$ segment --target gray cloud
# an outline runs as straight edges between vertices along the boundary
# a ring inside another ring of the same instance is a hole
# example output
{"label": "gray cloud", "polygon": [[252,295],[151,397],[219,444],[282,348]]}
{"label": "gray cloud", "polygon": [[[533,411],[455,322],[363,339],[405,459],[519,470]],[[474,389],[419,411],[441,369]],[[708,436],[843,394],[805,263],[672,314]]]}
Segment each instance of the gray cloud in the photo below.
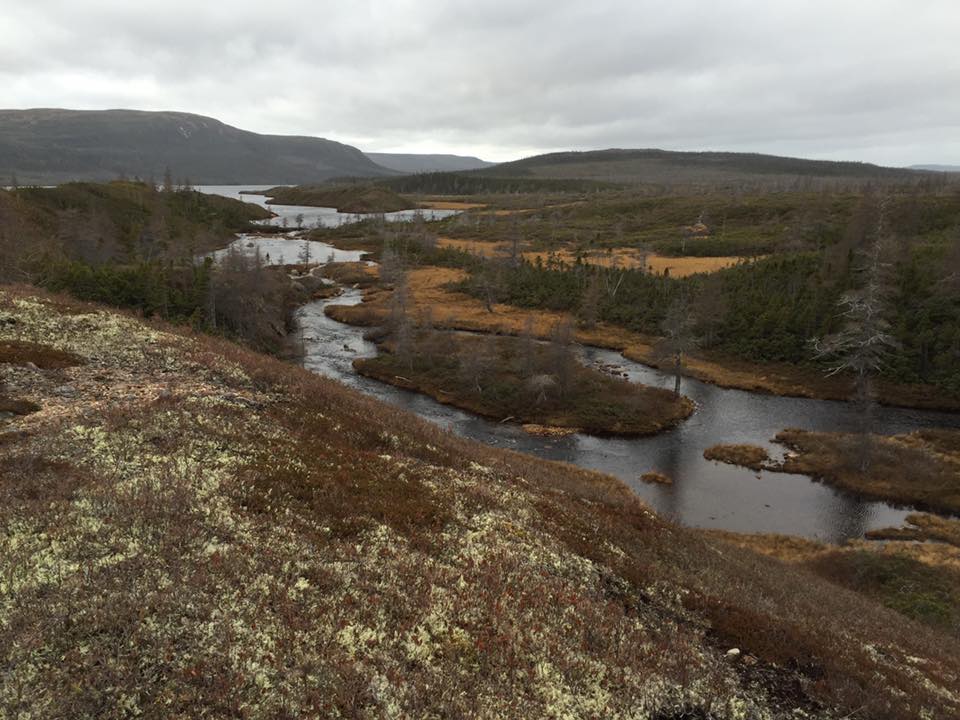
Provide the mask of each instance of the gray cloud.
{"label": "gray cloud", "polygon": [[372,0],[344,3],[295,0],[212,2],[173,0],[146,2],[38,0],[9,4],[0,15],[0,106],[175,109],[211,115],[237,126],[262,132],[322,135],[373,150],[452,151],[503,160],[545,150],[620,146],[743,150],[899,164],[960,161],[960,55],[954,46],[960,31],[960,8],[954,0],[786,0],[545,2]]}

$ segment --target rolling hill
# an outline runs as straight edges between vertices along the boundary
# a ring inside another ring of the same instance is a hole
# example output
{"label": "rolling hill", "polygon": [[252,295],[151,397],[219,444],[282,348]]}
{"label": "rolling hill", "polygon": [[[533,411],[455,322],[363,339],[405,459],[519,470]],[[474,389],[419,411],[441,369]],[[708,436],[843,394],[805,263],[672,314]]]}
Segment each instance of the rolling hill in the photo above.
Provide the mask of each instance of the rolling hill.
{"label": "rolling hill", "polygon": [[564,179],[581,179],[625,183],[713,183],[720,181],[794,179],[802,178],[835,180],[873,180],[882,181],[915,179],[919,172],[908,169],[883,167],[866,163],[813,160],[748,153],[720,152],[683,152],[654,149],[607,149],[594,151],[549,153],[502,164],[480,171],[487,175],[502,177],[530,177]]}
{"label": "rolling hill", "polygon": [[922,170],[952,173],[960,173],[960,165],[938,164],[922,164],[918,165],[914,165],[910,166],[910,169],[915,170]]}
{"label": "rolling hill", "polygon": [[0,176],[5,184],[13,176],[22,184],[52,184],[74,180],[111,180],[122,176],[161,179],[168,167],[174,179],[187,179],[196,184],[285,184],[318,182],[335,177],[353,176],[376,177],[397,174],[376,164],[355,147],[320,138],[293,136],[263,135],[234,128],[210,117],[178,112],[151,112],[128,110],[83,111],[56,109],[32,109],[28,110],[0,110]]}

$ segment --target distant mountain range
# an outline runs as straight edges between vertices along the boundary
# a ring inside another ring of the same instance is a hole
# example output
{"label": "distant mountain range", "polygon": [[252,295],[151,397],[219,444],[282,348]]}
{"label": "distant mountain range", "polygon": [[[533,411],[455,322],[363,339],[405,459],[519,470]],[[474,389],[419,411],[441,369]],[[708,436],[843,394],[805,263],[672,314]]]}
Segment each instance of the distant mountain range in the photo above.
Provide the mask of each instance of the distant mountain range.
{"label": "distant mountain range", "polygon": [[355,147],[323,138],[258,134],[229,126],[215,119],[189,113],[124,110],[85,111],[56,109],[0,110],[0,186],[15,177],[20,184],[55,184],[72,180],[109,180],[124,176],[161,181],[168,170],[175,181],[188,180],[195,184],[314,184],[337,178],[387,178],[420,173],[471,173],[500,178],[597,181],[605,183],[712,184],[748,181],[791,183],[799,178],[896,181],[934,170],[958,170],[954,166],[928,165],[911,168],[889,168],[865,163],[810,160],[745,153],[713,152],[680,152],[651,149],[621,149],[552,153],[495,165],[475,157],[433,154],[364,153]]}
{"label": "distant mountain range", "polygon": [[367,156],[376,163],[384,167],[406,174],[447,171],[464,171],[491,167],[495,164],[472,156],[465,156],[446,154],[415,154],[377,153],[367,152]]}
{"label": "distant mountain range", "polygon": [[914,165],[910,166],[910,169],[942,172],[960,173],[960,165],[938,164],[922,164],[918,165]]}
{"label": "distant mountain range", "polygon": [[5,184],[13,174],[22,183],[51,184],[72,180],[111,180],[120,176],[162,179],[168,167],[174,179],[187,179],[196,184],[267,184],[306,183],[347,176],[378,177],[398,174],[373,162],[356,147],[329,140],[311,137],[264,135],[237,129],[212,118],[181,112],[150,112],[127,110],[83,111],[53,109],[0,110],[0,183]]}

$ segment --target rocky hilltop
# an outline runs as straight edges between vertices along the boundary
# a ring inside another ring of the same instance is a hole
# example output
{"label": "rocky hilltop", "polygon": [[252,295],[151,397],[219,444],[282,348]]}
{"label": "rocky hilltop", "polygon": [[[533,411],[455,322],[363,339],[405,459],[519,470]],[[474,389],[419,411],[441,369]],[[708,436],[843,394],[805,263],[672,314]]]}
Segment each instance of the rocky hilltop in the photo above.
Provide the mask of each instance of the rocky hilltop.
{"label": "rocky hilltop", "polygon": [[9,285],[0,294],[0,393],[5,409],[0,430],[0,717],[412,717],[797,718],[824,717],[943,718],[960,714],[960,643],[803,571],[657,518],[625,487],[608,477],[471,443],[305,371],[223,341]]}

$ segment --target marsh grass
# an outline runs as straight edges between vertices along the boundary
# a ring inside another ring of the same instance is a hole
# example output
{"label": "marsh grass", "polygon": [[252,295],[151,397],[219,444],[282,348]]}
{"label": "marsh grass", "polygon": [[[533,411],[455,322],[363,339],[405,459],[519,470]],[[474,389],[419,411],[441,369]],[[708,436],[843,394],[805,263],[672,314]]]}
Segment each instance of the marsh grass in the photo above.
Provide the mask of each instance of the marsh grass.
{"label": "marsh grass", "polygon": [[651,434],[673,427],[694,412],[692,401],[669,391],[613,378],[578,362],[570,347],[537,343],[530,339],[508,337],[484,338],[433,330],[421,330],[413,333],[412,348],[400,348],[394,338],[380,346],[387,351],[374,358],[354,361],[354,366],[360,373],[386,382],[422,392],[440,401],[495,419],[549,426],[576,428],[594,434],[640,435]]}
{"label": "marsh grass", "polygon": [[945,429],[891,437],[845,433],[825,433],[790,429],[778,433],[775,439],[795,452],[778,468],[785,472],[806,474],[838,488],[862,496],[919,508],[951,513],[960,513],[960,454],[956,453],[958,431]]}
{"label": "marsh grass", "polygon": [[766,468],[770,460],[768,452],[763,447],[743,444],[722,444],[707,448],[703,453],[704,459],[717,461],[740,466],[759,471]]}

